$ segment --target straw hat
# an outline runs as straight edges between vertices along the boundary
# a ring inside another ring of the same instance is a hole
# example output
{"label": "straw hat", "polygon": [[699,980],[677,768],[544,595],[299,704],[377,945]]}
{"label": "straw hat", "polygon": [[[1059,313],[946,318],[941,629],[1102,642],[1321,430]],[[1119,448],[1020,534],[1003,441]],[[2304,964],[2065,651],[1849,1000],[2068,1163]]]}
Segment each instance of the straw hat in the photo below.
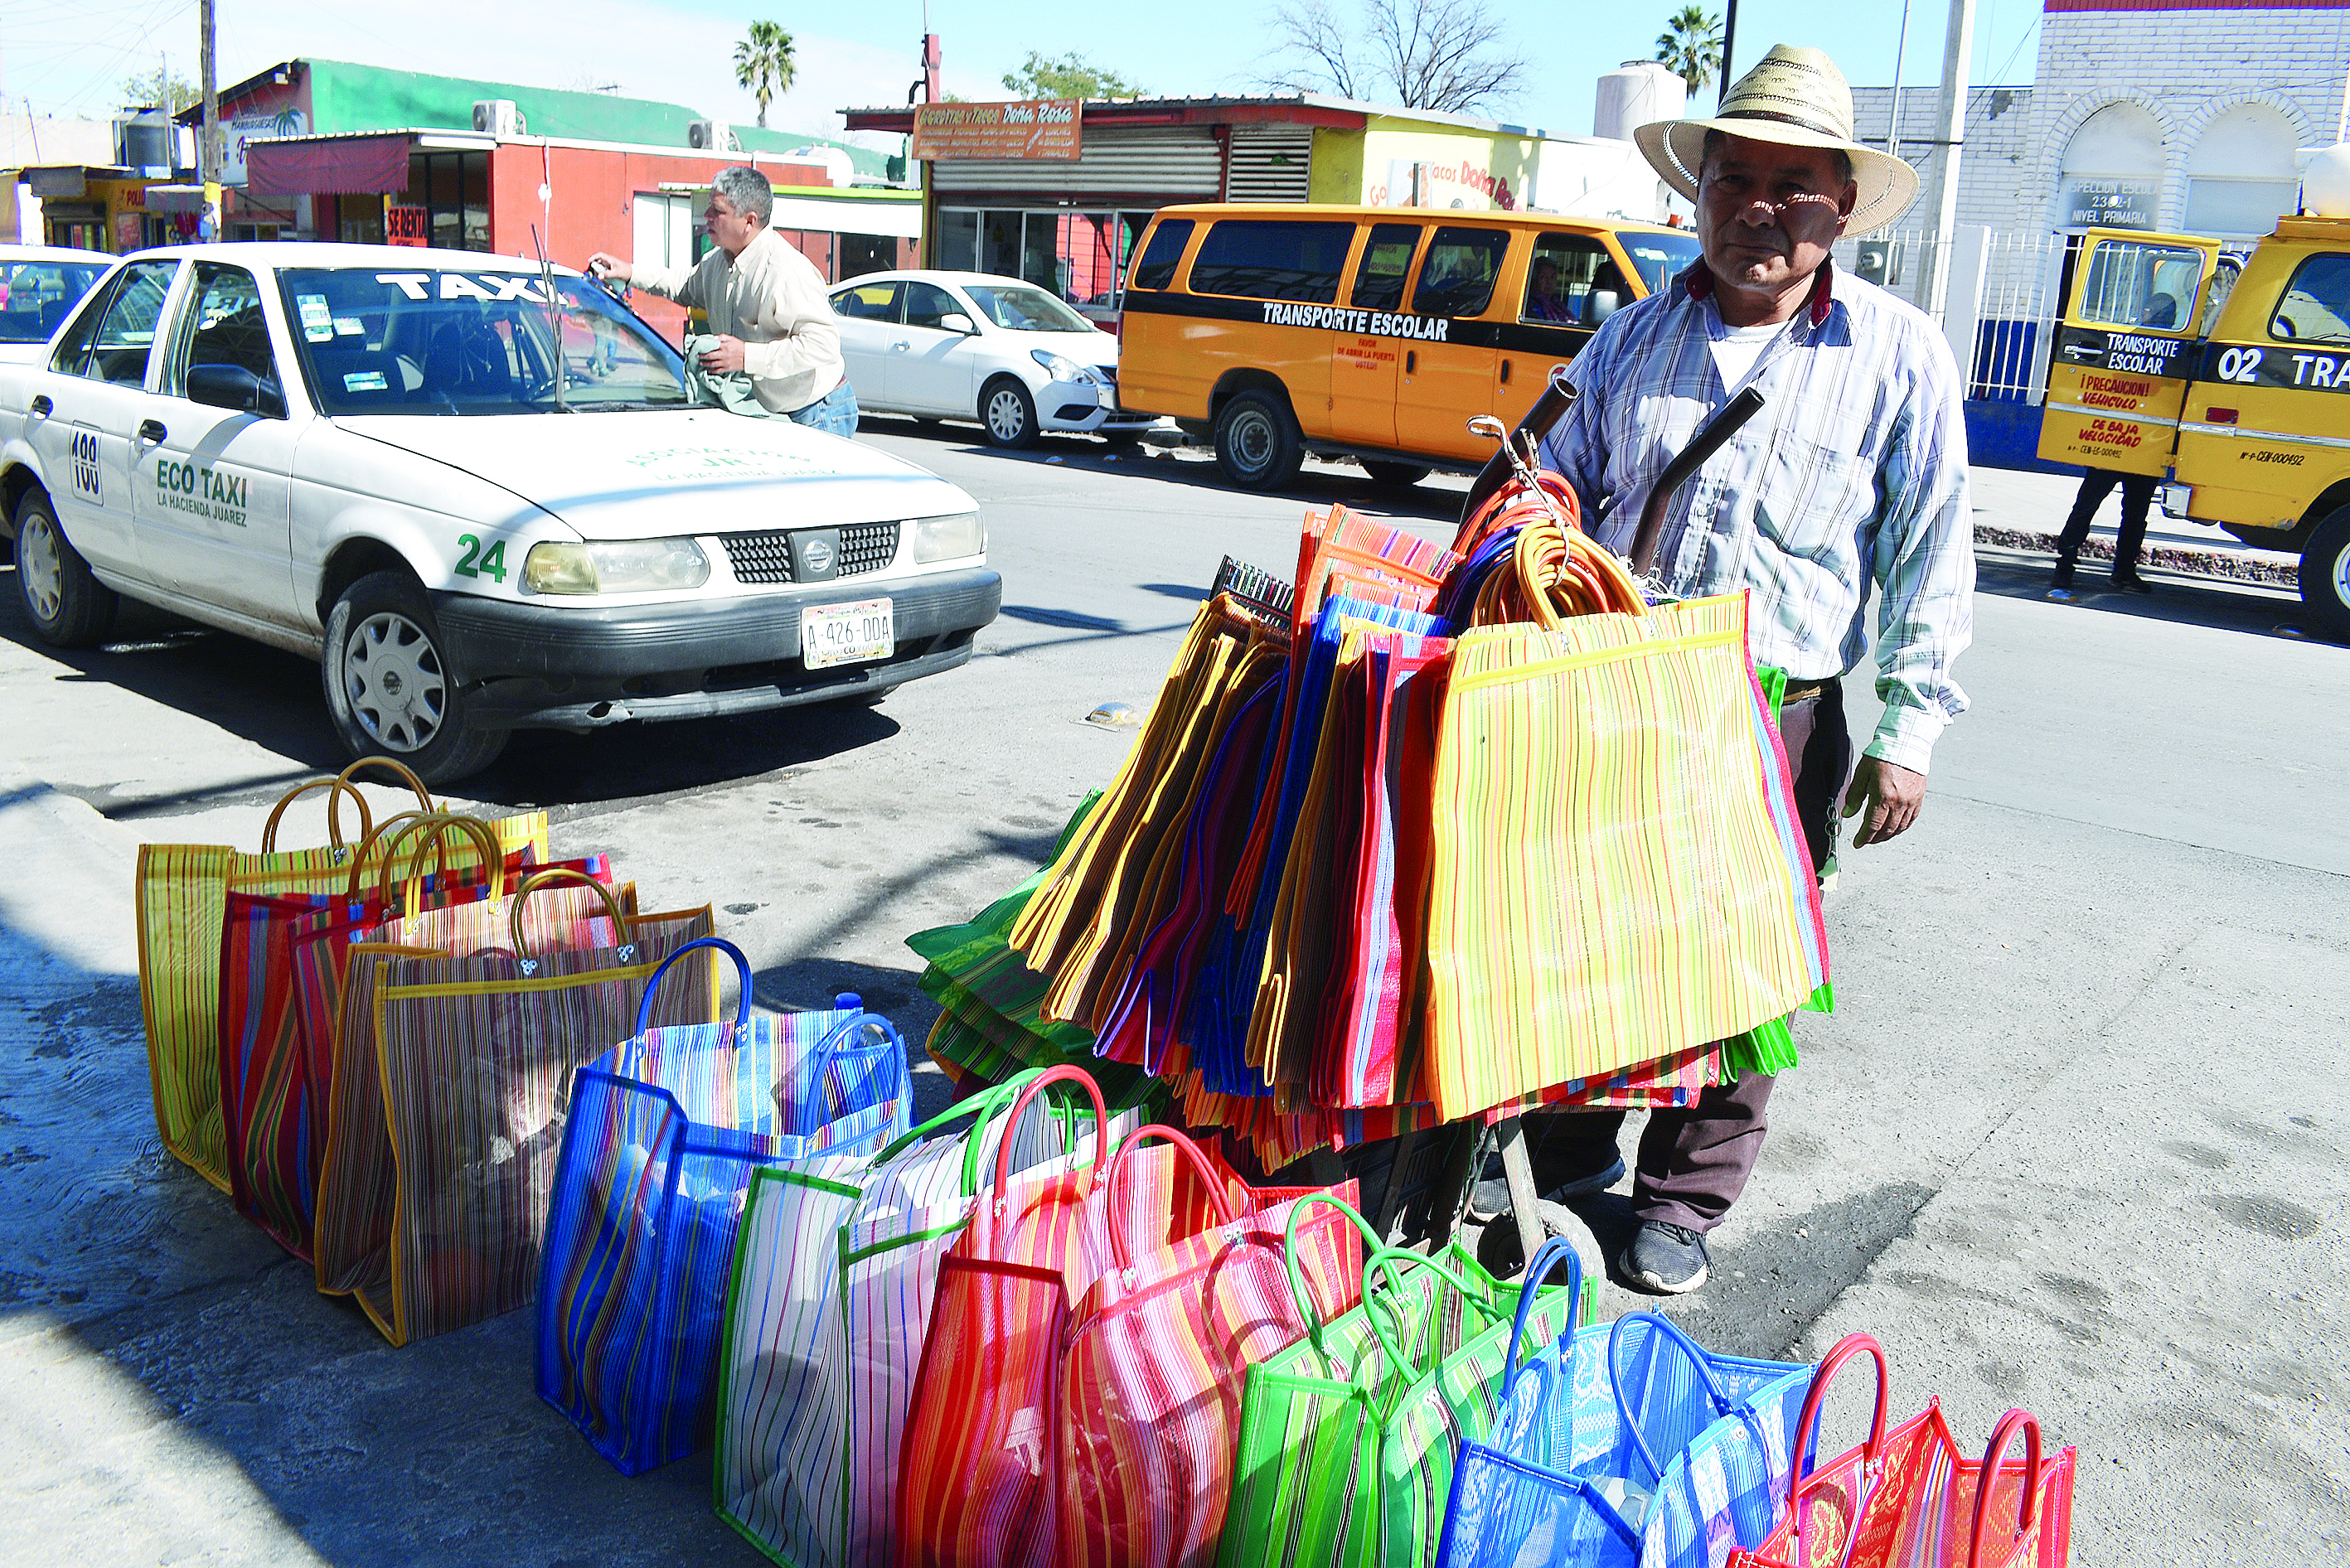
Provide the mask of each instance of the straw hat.
{"label": "straw hat", "polygon": [[1917,172],[1905,161],[1854,141],[1851,92],[1844,77],[1824,50],[1779,44],[1730,88],[1715,118],[1663,121],[1638,127],[1633,135],[1645,156],[1668,184],[1693,202],[1698,198],[1704,137],[1710,130],[1752,140],[1840,150],[1850,156],[1858,190],[1856,207],[1843,232],[1862,234],[1888,223],[1910,204],[1919,191]]}

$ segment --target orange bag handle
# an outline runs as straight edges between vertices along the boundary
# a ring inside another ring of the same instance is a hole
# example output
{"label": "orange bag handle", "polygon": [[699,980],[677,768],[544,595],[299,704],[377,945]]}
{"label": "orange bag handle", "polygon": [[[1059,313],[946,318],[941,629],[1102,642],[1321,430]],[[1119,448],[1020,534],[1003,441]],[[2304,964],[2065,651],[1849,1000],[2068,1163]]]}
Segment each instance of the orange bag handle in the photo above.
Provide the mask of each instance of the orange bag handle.
{"label": "orange bag handle", "polygon": [[342,790],[347,789],[356,796],[359,793],[351,783],[355,775],[368,767],[381,767],[395,773],[416,794],[421,810],[429,815],[440,810],[421,778],[405,764],[390,756],[373,755],[354,762],[342,771],[334,781],[340,787],[329,802],[329,832],[340,843],[337,810]]}
{"label": "orange bag handle", "polygon": [[372,833],[369,808],[361,792],[340,778],[319,778],[294,787],[278,800],[266,820],[262,836],[260,854],[275,854],[276,833],[286,812],[295,801],[307,794],[320,790],[329,791],[328,828],[331,847],[348,847],[341,835],[337,807],[341,794],[347,792],[357,800],[360,816],[360,835],[363,841]]}
{"label": "orange bag handle", "polygon": [[351,876],[346,886],[344,899],[347,903],[358,900],[365,867],[377,859],[382,849],[388,846],[396,830],[427,819],[428,814],[412,809],[394,815],[375,825],[364,836],[355,851]]}
{"label": "orange bag handle", "polygon": [[440,857],[436,865],[444,875],[447,869],[446,846],[452,829],[473,838],[482,857],[490,898],[501,897],[504,890],[504,858],[501,845],[490,826],[477,818],[457,814],[437,813],[421,816],[388,843],[380,861],[380,891],[388,890],[392,881],[391,873],[404,845],[411,853],[407,877],[403,880],[400,908],[407,913],[414,913],[420,903],[422,857],[426,844],[433,845]]}
{"label": "orange bag handle", "polygon": [[515,895],[509,920],[515,956],[525,961],[536,962],[527,948],[522,919],[524,906],[529,896],[544,888],[565,882],[583,883],[596,891],[606,906],[624,946],[634,946],[634,932],[618,898],[612,889],[576,868],[557,867],[537,872],[527,878]]}

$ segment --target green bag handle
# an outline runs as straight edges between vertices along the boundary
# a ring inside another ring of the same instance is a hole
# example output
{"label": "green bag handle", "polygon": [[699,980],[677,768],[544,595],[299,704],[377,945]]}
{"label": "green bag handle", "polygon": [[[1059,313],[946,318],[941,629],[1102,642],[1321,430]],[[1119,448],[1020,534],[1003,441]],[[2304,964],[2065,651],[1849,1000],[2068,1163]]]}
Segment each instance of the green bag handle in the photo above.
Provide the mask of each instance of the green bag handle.
{"label": "green bag handle", "polygon": [[1043,1075],[1045,1068],[1029,1068],[951,1106],[906,1133],[879,1152],[868,1168],[877,1168],[939,1129],[964,1117],[976,1118],[966,1136],[962,1194],[967,1198],[976,1197],[978,1187],[978,1163],[983,1138],[980,1135],[1025,1087]]}
{"label": "green bag handle", "polygon": [[[1433,1368],[1421,1368],[1401,1351],[1399,1341],[1391,1340],[1380,1323],[1380,1314],[1374,1312],[1370,1279],[1372,1269],[1378,1269],[1393,1288],[1399,1288],[1399,1277],[1408,1269],[1418,1268],[1434,1272],[1441,1282],[1449,1284],[1468,1303],[1482,1311],[1492,1325],[1503,1320],[1504,1314],[1498,1304],[1483,1298],[1449,1263],[1434,1256],[1400,1248],[1382,1247],[1365,1262],[1364,1312],[1375,1335],[1401,1383],[1409,1384]],[[1383,1310],[1392,1313],[1399,1309],[1386,1303]]]}
{"label": "green bag handle", "polygon": [[1344,1199],[1330,1192],[1314,1192],[1294,1202],[1284,1239],[1283,1252],[1285,1272],[1300,1320],[1306,1325],[1307,1336],[1326,1367],[1332,1363],[1324,1342],[1325,1326],[1305,1283],[1297,1260],[1295,1242],[1302,1221],[1308,1210],[1318,1204],[1333,1208],[1347,1219],[1367,1241],[1367,1258],[1385,1250],[1385,1242],[1367,1220]]}

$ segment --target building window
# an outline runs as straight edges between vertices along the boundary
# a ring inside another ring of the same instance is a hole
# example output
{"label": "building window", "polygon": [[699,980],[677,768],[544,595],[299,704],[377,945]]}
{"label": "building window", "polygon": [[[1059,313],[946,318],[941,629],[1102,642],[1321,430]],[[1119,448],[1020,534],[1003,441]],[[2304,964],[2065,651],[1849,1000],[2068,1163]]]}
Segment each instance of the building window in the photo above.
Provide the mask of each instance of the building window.
{"label": "building window", "polygon": [[2295,161],[2296,133],[2283,114],[2264,105],[2245,104],[2221,114],[2207,127],[2189,157],[2186,229],[2199,234],[2235,236],[2266,235],[2279,216],[2294,211],[2298,196],[2298,173]]}
{"label": "building window", "polygon": [[1049,290],[1066,301],[1091,310],[1099,320],[1116,308],[1126,266],[1152,214],[1147,212],[1085,212],[1058,209],[948,209],[939,213],[932,252],[938,268],[1014,276]]}
{"label": "building window", "polygon": [[633,199],[634,246],[632,260],[638,264],[680,268],[692,268],[711,246],[707,233],[700,223],[695,196],[678,193],[639,193]]}
{"label": "building window", "polygon": [[398,203],[426,208],[432,244],[441,247],[487,252],[490,248],[487,152],[411,152],[406,190]]}
{"label": "building window", "polygon": [[2074,132],[2063,157],[2057,226],[2067,228],[2104,227],[2147,230],[2158,227],[2165,162],[2162,126],[2148,110],[2134,103],[2112,103],[2095,111]]}

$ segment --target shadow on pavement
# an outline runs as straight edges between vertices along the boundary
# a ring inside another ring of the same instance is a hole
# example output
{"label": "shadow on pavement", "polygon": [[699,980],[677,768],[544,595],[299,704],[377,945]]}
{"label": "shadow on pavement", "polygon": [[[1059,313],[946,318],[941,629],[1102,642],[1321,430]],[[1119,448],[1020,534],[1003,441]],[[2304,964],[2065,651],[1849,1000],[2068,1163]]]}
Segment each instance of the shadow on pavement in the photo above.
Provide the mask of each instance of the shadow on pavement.
{"label": "shadow on pavement", "polygon": [[[2150,576],[2156,591],[2143,594],[2114,589],[2103,566],[2075,573],[2074,597],[2062,608],[2313,641],[2334,641],[2295,597],[2288,597],[2250,587],[2158,574]],[[2017,599],[2047,601],[2054,558],[1977,546],[1977,592]]]}

